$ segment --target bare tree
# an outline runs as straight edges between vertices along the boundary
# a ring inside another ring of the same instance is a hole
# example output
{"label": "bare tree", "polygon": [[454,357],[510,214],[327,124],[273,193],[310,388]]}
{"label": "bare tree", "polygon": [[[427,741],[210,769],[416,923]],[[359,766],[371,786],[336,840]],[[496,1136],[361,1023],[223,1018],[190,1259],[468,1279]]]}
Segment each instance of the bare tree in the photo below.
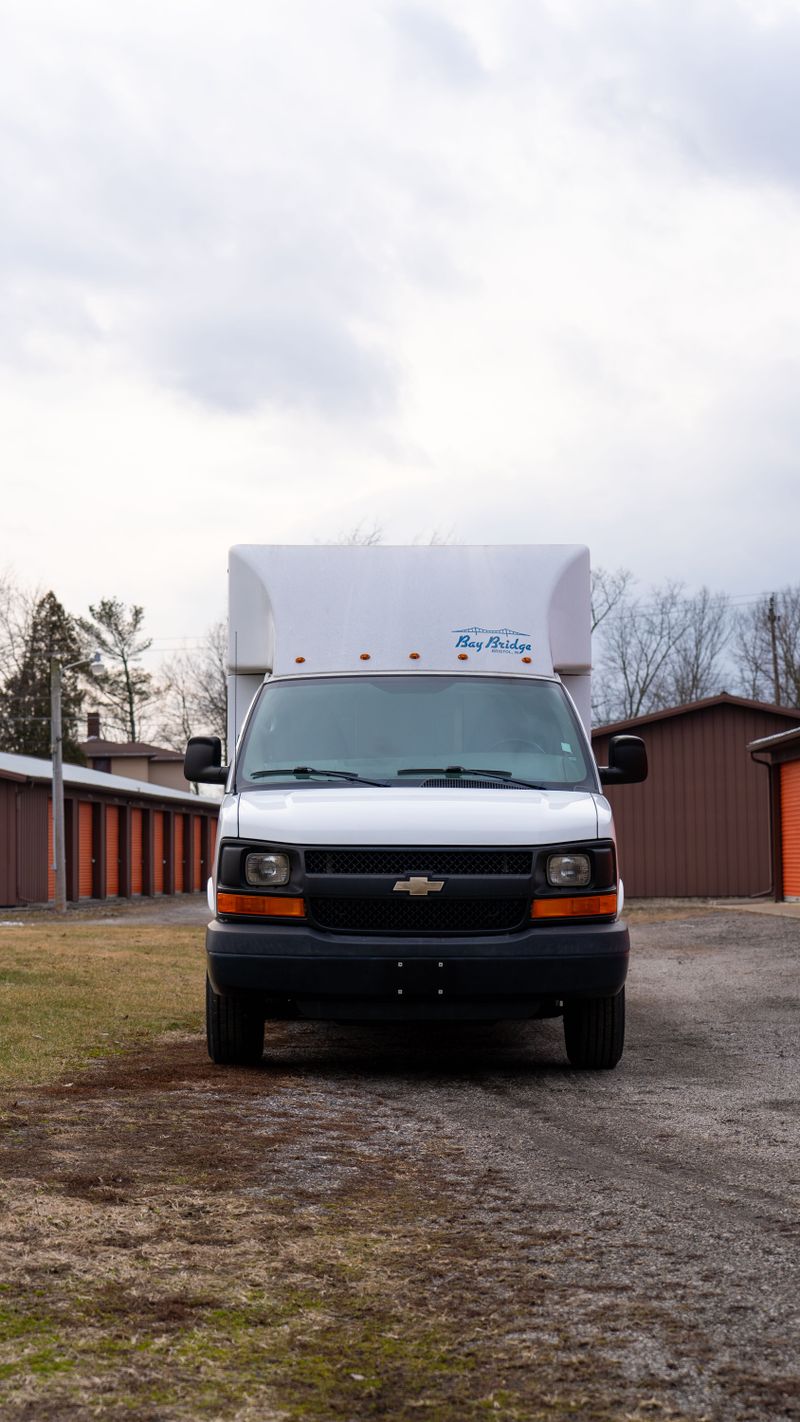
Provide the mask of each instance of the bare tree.
{"label": "bare tree", "polygon": [[374,546],[383,542],[384,533],[382,527],[376,521],[369,525],[361,521],[350,529],[342,532],[333,540],[334,544],[353,546]]}
{"label": "bare tree", "polygon": [[144,609],[136,604],[128,608],[118,598],[104,598],[89,607],[89,617],[78,619],[88,649],[98,648],[111,665],[108,670],[94,678],[93,698],[105,711],[109,727],[129,741],[135,741],[141,736],[141,716],[152,695],[152,676],[137,664],[139,659],[151,646],[151,639],[143,635]]}
{"label": "bare tree", "polygon": [[592,634],[629,594],[633,581],[633,575],[629,570],[622,568],[612,571],[597,567],[591,571],[591,602]]}
{"label": "bare tree", "polygon": [[800,706],[800,584],[787,586],[774,594],[762,596],[754,606],[740,611],[736,619],[735,659],[741,690],[750,697],[789,706]]}
{"label": "bare tree", "polygon": [[684,632],[667,664],[661,693],[666,699],[664,704],[680,705],[712,695],[719,690],[723,679],[721,656],[731,636],[729,601],[725,594],[713,594],[705,585],[695,596],[683,599]]}
{"label": "bare tree", "polygon": [[[383,527],[376,522],[368,525],[362,521],[349,530],[341,533],[333,542],[338,545],[359,546],[375,546],[384,543],[385,536]],[[459,543],[453,525],[449,528],[440,528],[438,526],[427,532],[415,535],[412,541],[412,545],[437,546],[449,546]]]}
{"label": "bare tree", "polygon": [[190,735],[201,734],[217,735],[225,745],[227,734],[227,633],[225,623],[220,621],[210,627],[197,654],[181,653],[164,665],[157,691],[160,715],[157,734],[167,744],[183,750]]}
{"label": "bare tree", "polygon": [[19,673],[29,646],[36,607],[42,595],[40,590],[30,591],[19,587],[10,571],[0,575],[0,666],[4,680],[13,673]]}
{"label": "bare tree", "polygon": [[434,546],[450,546],[457,545],[461,541],[456,535],[455,528],[451,524],[450,528],[442,529],[437,526],[425,534],[416,535],[412,541],[413,545]]}
{"label": "bare tree", "polygon": [[652,590],[646,599],[633,599],[623,595],[606,618],[595,695],[595,711],[604,720],[630,719],[669,703],[670,666],[681,646],[689,624],[687,605],[680,583],[668,582],[662,587]]}

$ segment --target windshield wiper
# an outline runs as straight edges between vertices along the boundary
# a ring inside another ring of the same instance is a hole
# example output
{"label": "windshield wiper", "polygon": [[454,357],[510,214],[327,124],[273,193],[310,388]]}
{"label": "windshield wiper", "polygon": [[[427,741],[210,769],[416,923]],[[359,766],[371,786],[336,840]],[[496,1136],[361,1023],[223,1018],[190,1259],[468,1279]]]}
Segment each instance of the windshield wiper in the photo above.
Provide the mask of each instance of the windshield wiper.
{"label": "windshield wiper", "polygon": [[500,780],[504,783],[529,788],[543,789],[547,787],[542,784],[532,782],[514,777],[511,772],[500,770],[478,769],[470,767],[452,766],[442,767],[413,768],[401,769],[396,772],[398,776],[411,775],[419,776],[440,775],[453,778],[479,776]]}
{"label": "windshield wiper", "polygon": [[350,782],[374,786],[386,786],[387,782],[367,779],[353,772],[322,769],[317,769],[307,766],[298,766],[293,768],[275,769],[264,769],[253,772],[249,778],[254,779],[276,776],[299,775],[310,776],[320,776],[330,778],[340,778]]}

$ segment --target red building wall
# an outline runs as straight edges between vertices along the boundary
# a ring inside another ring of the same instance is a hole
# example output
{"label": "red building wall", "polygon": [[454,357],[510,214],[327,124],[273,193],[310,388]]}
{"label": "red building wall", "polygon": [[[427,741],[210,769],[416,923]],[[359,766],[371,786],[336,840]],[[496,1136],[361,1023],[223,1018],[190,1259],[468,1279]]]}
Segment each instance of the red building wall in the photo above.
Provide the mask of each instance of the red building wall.
{"label": "red building wall", "polygon": [[[767,892],[771,885],[771,839],[768,771],[750,758],[748,742],[789,728],[793,715],[731,702],[715,702],[637,723],[625,723],[625,730],[642,736],[648,750],[649,776],[644,784],[604,788],[614,812],[622,877],[628,897],[747,897]],[[609,734],[601,727],[592,737],[598,764],[606,763]]]}

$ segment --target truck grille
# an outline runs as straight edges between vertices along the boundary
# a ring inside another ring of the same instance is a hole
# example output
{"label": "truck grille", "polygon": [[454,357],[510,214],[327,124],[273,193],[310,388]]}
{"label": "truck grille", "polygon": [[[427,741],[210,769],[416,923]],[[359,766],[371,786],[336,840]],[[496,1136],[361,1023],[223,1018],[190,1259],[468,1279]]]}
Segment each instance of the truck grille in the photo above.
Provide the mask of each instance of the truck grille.
{"label": "truck grille", "polygon": [[399,932],[415,934],[458,932],[472,933],[509,931],[520,926],[526,917],[529,901],[525,899],[465,899],[437,900],[421,899],[417,901],[376,898],[312,898],[308,902],[311,917],[318,927],[334,931],[354,933],[370,933]]}
{"label": "truck grille", "polygon": [[306,873],[316,875],[402,875],[408,873],[423,873],[431,876],[446,875],[506,875],[529,876],[532,872],[532,853],[527,851],[410,849],[369,850],[355,849],[314,849],[305,851]]}
{"label": "truck grille", "polygon": [[481,779],[483,780],[456,778],[430,778],[421,782],[422,788],[475,789],[514,790],[527,788],[521,785],[511,785],[501,780]]}

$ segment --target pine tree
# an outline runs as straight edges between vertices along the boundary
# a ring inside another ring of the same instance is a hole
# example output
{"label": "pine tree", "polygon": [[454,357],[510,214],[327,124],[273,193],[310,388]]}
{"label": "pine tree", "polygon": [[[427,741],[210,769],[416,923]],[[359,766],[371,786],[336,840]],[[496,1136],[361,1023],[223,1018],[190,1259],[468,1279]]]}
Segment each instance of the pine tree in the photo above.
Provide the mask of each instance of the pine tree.
{"label": "pine tree", "polygon": [[[53,592],[47,592],[35,605],[18,667],[11,674],[0,692],[0,744],[5,751],[46,758],[51,755],[50,663],[56,657],[63,666],[79,661],[84,654],[78,623],[66,611]],[[78,745],[83,701],[77,670],[64,672],[62,682],[63,757],[66,762],[85,763]]]}
{"label": "pine tree", "polygon": [[93,648],[99,649],[110,668],[94,680],[94,698],[105,711],[108,728],[131,742],[141,738],[141,714],[153,695],[151,674],[136,666],[136,661],[151,645],[152,640],[141,635],[145,612],[141,606],[133,605],[128,609],[118,598],[107,598],[89,607],[90,618],[79,621],[84,636]]}

